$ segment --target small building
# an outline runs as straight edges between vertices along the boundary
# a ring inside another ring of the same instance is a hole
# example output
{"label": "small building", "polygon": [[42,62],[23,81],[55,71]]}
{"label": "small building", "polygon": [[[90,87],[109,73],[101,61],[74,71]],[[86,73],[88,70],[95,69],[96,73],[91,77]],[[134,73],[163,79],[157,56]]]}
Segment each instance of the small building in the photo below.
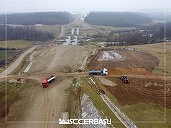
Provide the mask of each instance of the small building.
{"label": "small building", "polygon": [[71,33],[73,36],[74,34],[75,28],[72,28]]}
{"label": "small building", "polygon": [[65,42],[63,42],[63,45],[77,45],[78,43],[78,41],[77,36],[75,36],[71,38],[71,36],[68,36],[66,40],[65,38]]}
{"label": "small building", "polygon": [[71,45],[77,45],[78,43],[77,36],[74,36],[74,40],[73,38]]}
{"label": "small building", "polygon": [[76,31],[77,35],[79,35],[79,29],[78,27]]}
{"label": "small building", "polygon": [[68,37],[65,41],[64,43],[63,41],[63,45],[70,45],[71,41],[71,37],[69,35]]}

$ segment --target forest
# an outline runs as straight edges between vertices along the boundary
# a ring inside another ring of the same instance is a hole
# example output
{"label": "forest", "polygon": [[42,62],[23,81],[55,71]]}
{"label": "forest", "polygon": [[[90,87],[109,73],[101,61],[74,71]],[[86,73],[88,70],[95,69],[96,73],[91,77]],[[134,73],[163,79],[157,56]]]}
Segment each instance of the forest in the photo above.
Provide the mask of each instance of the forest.
{"label": "forest", "polygon": [[[171,40],[171,22],[169,22],[165,24],[164,23],[160,23],[153,25],[151,25],[134,30],[125,32],[120,32],[120,33],[112,31],[107,35],[105,34],[99,33],[91,37],[95,38],[94,39],[94,41],[114,42],[121,42],[118,44],[123,45],[121,44],[126,45],[124,44],[129,45],[143,44],[152,43],[158,43],[163,42],[167,40]],[[109,44],[111,44],[110,42]]]}
{"label": "forest", "polygon": [[14,27],[2,25],[0,25],[0,41],[7,40],[21,40],[36,41],[47,41],[53,39],[54,39],[54,35],[52,33],[46,32],[42,32],[35,29],[37,28],[33,27]]}
{"label": "forest", "polygon": [[89,24],[96,25],[110,26],[117,27],[136,27],[140,25],[147,24],[151,23],[152,21],[152,19],[147,16],[143,14],[128,12],[91,12],[85,17],[84,21]]}
{"label": "forest", "polygon": [[35,12],[33,13],[20,13],[6,14],[0,15],[0,24],[7,24],[24,25],[33,25],[37,24],[50,25],[62,25],[70,23],[73,19],[72,15],[70,14],[72,13],[66,12]]}

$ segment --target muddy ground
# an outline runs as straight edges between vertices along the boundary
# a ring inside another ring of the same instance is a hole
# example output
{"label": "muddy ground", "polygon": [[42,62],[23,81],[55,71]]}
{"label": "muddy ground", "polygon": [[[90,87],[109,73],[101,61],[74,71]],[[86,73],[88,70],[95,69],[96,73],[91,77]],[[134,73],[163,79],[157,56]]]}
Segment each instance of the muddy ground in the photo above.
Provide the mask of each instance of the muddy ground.
{"label": "muddy ground", "polygon": [[94,69],[105,68],[103,67],[110,69],[121,67],[128,68],[144,68],[148,70],[153,70],[158,64],[159,63],[157,58],[154,56],[148,53],[141,51],[132,50],[120,49],[117,49],[113,50],[103,50],[99,51],[97,55],[93,58],[88,67],[90,69]]}
{"label": "muddy ground", "polygon": [[[125,105],[127,104],[129,105],[141,103],[141,102],[146,103],[151,103],[160,104],[161,106],[165,106],[165,104],[167,108],[171,108],[171,81],[166,81],[159,79],[136,78],[130,77],[129,79],[129,83],[122,83],[124,82],[120,80],[119,77],[108,77],[108,79],[112,81],[117,86],[105,86],[110,93],[114,95],[114,96],[121,105]],[[166,96],[166,105],[164,101]]]}

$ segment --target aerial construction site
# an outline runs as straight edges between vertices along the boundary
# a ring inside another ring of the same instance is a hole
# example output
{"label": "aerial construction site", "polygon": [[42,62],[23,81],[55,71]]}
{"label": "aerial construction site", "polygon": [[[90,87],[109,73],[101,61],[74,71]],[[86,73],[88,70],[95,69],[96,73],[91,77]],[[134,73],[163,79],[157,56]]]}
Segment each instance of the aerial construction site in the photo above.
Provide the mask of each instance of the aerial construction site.
{"label": "aerial construction site", "polygon": [[[126,128],[167,128],[171,127],[171,70],[170,66],[171,44],[169,41],[165,41],[157,43],[151,43],[131,45],[124,43],[112,43],[117,45],[108,46],[106,41],[99,41],[99,37],[106,38],[104,33],[111,33],[117,29],[117,34],[113,34],[113,37],[117,36],[121,29],[89,24],[83,20],[88,14],[75,13],[77,14],[72,14],[74,18],[70,23],[56,26],[40,25],[36,25],[36,29],[41,31],[45,30],[56,34],[53,40],[43,41],[35,41],[31,43],[26,42],[22,42],[22,47],[20,41],[15,40],[15,44],[8,39],[6,42],[0,41],[0,47],[4,47],[1,44],[7,45],[5,58],[16,53],[9,53],[14,50],[20,49],[20,53],[15,56],[10,62],[4,61],[5,65],[0,68],[0,127],[5,128]],[[130,31],[133,32],[132,28],[124,28],[124,34]],[[79,39],[74,42],[69,38],[74,38]],[[98,39],[94,39],[98,34]]]}

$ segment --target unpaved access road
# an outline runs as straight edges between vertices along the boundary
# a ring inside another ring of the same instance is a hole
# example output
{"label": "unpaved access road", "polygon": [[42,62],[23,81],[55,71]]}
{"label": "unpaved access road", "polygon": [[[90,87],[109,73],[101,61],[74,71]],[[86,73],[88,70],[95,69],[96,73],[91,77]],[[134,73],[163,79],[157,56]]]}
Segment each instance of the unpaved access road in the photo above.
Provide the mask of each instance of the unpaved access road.
{"label": "unpaved access road", "polygon": [[65,46],[61,45],[51,44],[51,45],[44,47],[39,50],[35,56],[35,62],[32,66],[30,70],[30,72],[36,72],[43,73],[52,72],[72,72],[78,70],[82,64],[84,59],[92,50],[92,48],[91,47],[81,46]]}
{"label": "unpaved access road", "polygon": [[59,120],[61,117],[61,113],[67,111],[68,97],[67,89],[71,86],[71,82],[72,82],[70,78],[69,78],[53,82],[48,88],[41,88],[41,85],[31,87],[31,88],[26,90],[23,95],[23,99],[20,100],[16,102],[12,105],[7,118],[8,123],[5,128],[60,128],[58,127],[63,128],[67,127],[64,125],[59,125]]}
{"label": "unpaved access road", "polygon": [[26,51],[22,54],[20,56],[17,60],[14,61],[16,62],[14,62],[6,69],[2,72],[0,74],[0,78],[2,78],[6,76],[12,72],[16,67],[17,69],[17,65],[18,67],[19,65],[27,54],[31,53],[37,46],[33,46],[33,47]]}

